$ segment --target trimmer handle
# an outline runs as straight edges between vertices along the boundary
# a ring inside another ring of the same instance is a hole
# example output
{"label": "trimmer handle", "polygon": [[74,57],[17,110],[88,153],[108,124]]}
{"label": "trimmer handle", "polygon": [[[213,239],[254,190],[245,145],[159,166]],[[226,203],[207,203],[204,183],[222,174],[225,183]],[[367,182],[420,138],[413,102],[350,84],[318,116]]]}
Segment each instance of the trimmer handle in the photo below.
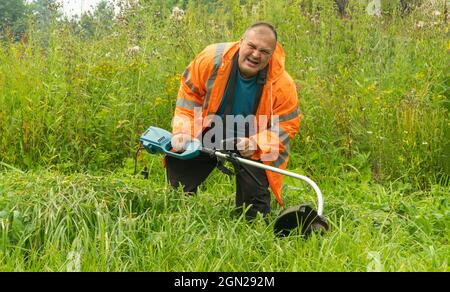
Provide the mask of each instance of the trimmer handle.
{"label": "trimmer handle", "polygon": [[[184,152],[180,153],[171,150],[167,151],[164,151],[165,154],[179,159],[186,160],[191,159],[196,157],[200,154],[201,150],[201,145],[199,141],[194,140],[194,141],[189,142],[186,144]],[[170,143],[169,144],[169,149],[173,149]]]}
{"label": "trimmer handle", "polygon": [[185,160],[191,159],[198,156],[200,154],[201,148],[200,142],[195,140],[187,143],[185,151],[181,153],[173,152],[171,142],[172,135],[171,133],[163,129],[155,127],[150,127],[140,138],[140,140],[147,151],[152,154],[161,153],[180,159]]}

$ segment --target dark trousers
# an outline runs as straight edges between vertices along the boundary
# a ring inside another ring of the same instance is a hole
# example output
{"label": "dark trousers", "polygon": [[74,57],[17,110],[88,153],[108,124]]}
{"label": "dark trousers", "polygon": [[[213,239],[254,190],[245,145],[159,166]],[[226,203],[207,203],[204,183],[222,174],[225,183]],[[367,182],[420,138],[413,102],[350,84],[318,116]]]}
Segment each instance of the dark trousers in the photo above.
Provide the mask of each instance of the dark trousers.
{"label": "dark trousers", "polygon": [[[246,166],[248,170],[252,172],[261,184],[257,182],[245,171],[241,170],[236,175],[236,211],[241,214],[250,204],[251,206],[246,213],[246,217],[249,219],[255,218],[258,211],[265,216],[270,212],[270,193],[268,189],[269,185],[265,170],[250,166]],[[213,158],[206,154],[202,153],[197,157],[192,159],[186,160],[177,159],[166,155],[166,169],[168,179],[172,187],[176,188],[181,185],[185,193],[196,193],[199,185],[204,181],[217,165],[217,159]]]}

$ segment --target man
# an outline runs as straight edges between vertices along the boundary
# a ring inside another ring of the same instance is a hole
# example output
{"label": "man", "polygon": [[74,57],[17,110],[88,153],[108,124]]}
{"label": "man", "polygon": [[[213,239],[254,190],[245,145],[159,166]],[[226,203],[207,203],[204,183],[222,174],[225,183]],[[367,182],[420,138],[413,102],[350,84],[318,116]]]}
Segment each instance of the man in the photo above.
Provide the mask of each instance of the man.
{"label": "man", "polygon": [[[262,162],[268,165],[285,169],[288,161],[289,142],[298,131],[300,120],[296,88],[292,79],[284,69],[285,58],[283,49],[277,41],[277,32],[271,24],[259,21],[248,28],[239,42],[214,44],[207,47],[191,62],[183,74],[173,121],[172,147],[177,151],[182,151],[188,142],[194,139],[202,140],[203,144],[221,146],[224,138],[237,138],[237,151],[242,157]],[[270,211],[269,185],[281,206],[282,175],[252,167],[248,167],[249,172],[237,172],[236,177],[236,206],[238,211],[248,207],[247,218],[253,218],[259,212],[266,216]],[[217,165],[217,160],[205,154],[190,160],[180,160],[166,156],[166,165],[169,182],[174,187],[182,186],[185,192],[195,193],[197,188]],[[237,126],[228,117],[245,117],[247,127]]]}

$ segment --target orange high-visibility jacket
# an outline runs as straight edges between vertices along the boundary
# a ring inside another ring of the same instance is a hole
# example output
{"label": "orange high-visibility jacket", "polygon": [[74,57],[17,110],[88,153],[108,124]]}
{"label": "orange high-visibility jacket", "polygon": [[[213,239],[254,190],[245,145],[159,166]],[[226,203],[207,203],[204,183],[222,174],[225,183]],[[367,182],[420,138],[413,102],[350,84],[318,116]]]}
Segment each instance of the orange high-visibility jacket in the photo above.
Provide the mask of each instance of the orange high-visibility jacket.
{"label": "orange high-visibility jacket", "polygon": [[[251,158],[272,166],[285,169],[289,158],[289,144],[293,137],[298,132],[300,121],[300,113],[298,107],[298,97],[294,81],[284,69],[285,61],[285,55],[282,46],[278,43],[269,63],[269,68],[266,81],[256,115],[257,123],[256,135],[250,138],[258,144],[258,149]],[[232,65],[233,56],[239,51],[239,42],[214,44],[207,47],[190,63],[183,74],[177,100],[174,118],[172,125],[173,134],[182,133],[187,133],[196,138],[210,123],[207,117],[216,113],[221,103]],[[282,205],[281,195],[283,175],[266,171],[269,184],[279,204]],[[194,133],[195,123],[200,126],[200,132]],[[194,117],[198,118],[194,122]]]}

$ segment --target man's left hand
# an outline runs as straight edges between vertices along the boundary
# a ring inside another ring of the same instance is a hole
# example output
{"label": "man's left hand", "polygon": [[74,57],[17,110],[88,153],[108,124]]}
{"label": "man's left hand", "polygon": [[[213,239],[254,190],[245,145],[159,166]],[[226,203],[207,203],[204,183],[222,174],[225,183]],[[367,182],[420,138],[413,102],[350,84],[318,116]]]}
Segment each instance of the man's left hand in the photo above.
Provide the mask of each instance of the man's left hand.
{"label": "man's left hand", "polygon": [[257,150],[257,146],[253,139],[246,138],[239,138],[239,142],[236,145],[237,150],[239,151],[242,156],[246,158],[250,158],[255,152]]}

